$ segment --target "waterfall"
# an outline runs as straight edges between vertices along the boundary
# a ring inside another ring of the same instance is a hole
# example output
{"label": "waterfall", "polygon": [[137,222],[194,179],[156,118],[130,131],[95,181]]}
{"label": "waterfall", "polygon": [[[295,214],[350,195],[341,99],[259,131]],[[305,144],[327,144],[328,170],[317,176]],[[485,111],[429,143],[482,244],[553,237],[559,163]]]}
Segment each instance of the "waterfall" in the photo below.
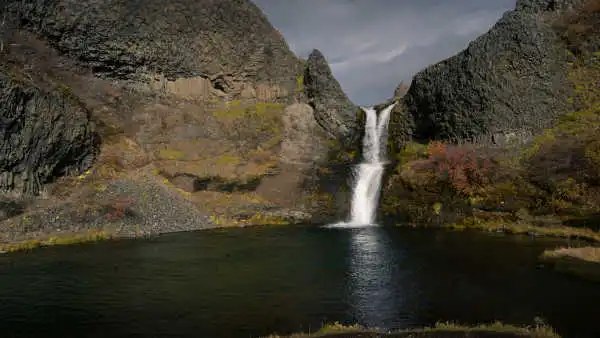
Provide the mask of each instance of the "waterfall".
{"label": "waterfall", "polygon": [[351,203],[351,212],[349,222],[344,222],[332,225],[332,227],[355,227],[375,225],[375,220],[381,186],[381,182],[385,167],[386,162],[387,130],[391,112],[395,105],[395,103],[382,110],[379,116],[373,107],[362,108],[366,115],[365,130],[365,134],[363,140],[363,161],[354,169],[354,180],[353,193]]}

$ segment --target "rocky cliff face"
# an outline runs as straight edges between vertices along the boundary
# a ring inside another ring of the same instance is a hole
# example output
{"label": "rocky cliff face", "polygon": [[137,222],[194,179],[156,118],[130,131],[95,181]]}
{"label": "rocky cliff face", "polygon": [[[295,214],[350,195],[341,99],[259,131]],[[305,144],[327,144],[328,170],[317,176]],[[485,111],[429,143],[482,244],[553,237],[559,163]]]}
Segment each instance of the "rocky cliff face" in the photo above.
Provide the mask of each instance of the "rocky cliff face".
{"label": "rocky cliff face", "polygon": [[596,230],[600,211],[600,170],[600,82],[600,0],[519,0],[514,11],[506,13],[491,30],[471,43],[467,49],[455,56],[427,68],[416,75],[408,92],[392,118],[393,145],[396,152],[394,167],[390,169],[382,194],[382,213],[409,223],[518,232],[553,232],[546,229],[532,231],[532,226],[555,228],[561,224],[589,227]]}
{"label": "rocky cliff face", "polygon": [[25,80],[18,70],[5,69],[0,74],[0,134],[4,136],[0,148],[0,190],[10,190],[27,194],[37,194],[44,185],[59,176],[78,174],[90,168],[96,157],[100,140],[90,119],[88,110],[75,98],[66,91],[42,89],[38,79]]}
{"label": "rocky cliff face", "polygon": [[568,78],[570,57],[568,49],[556,28],[556,22],[572,8],[580,8],[583,0],[519,0],[514,11],[508,12],[486,33],[469,44],[468,48],[453,57],[431,66],[416,74],[408,92],[403,101],[414,123],[413,137],[419,140],[436,139],[456,141],[490,141],[501,142],[511,134],[525,137],[552,125],[553,121],[572,107],[568,99],[572,93]]}
{"label": "rocky cliff face", "polygon": [[325,58],[321,52],[317,50],[313,50],[308,59],[303,75],[304,83],[304,87],[309,104],[315,109],[317,122],[331,135],[335,138],[343,140],[346,144],[351,145],[357,141],[358,130],[357,117],[357,112],[358,108],[351,102],[342,90],[340,85],[334,77]]}
{"label": "rocky cliff face", "polygon": [[230,74],[249,80],[273,82],[294,80],[298,64],[295,56],[290,52],[284,39],[270,24],[262,12],[251,1],[227,0],[178,1],[167,3],[156,0],[133,1],[113,0],[89,0],[83,1],[61,0],[40,1],[7,1],[8,6],[4,11],[19,21],[21,27],[35,33],[61,52],[79,61],[86,67],[90,67],[95,74],[113,78],[139,78],[143,74],[162,74],[169,79],[200,76],[208,78]]}
{"label": "rocky cliff face", "polygon": [[341,167],[351,161],[352,131],[355,126],[355,107],[348,101],[320,52],[313,53],[307,62],[295,57],[284,40],[255,5],[245,0],[178,0],[167,3],[153,0],[133,1],[18,1],[9,0],[0,10],[1,25],[0,72],[2,129],[9,136],[0,148],[0,188],[11,191],[18,189],[35,195],[46,189],[45,199],[10,200],[10,194],[0,198],[0,206],[19,205],[18,212],[4,212],[5,221],[0,222],[0,242],[50,235],[53,231],[78,232],[93,228],[124,236],[167,231],[177,224],[177,230],[201,228],[210,224],[236,225],[305,221],[318,214],[326,221],[340,211],[331,204],[345,199],[342,189],[348,174]]}

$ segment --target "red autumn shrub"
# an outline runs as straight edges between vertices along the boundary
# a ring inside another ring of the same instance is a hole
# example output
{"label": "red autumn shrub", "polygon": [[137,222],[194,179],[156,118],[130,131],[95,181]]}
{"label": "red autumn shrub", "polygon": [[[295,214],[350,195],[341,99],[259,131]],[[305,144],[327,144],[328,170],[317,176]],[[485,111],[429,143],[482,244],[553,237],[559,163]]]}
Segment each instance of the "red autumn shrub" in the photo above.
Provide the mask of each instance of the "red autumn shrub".
{"label": "red autumn shrub", "polygon": [[487,183],[490,164],[489,160],[478,154],[476,150],[469,146],[465,145],[453,145],[447,144],[437,141],[432,141],[428,146],[426,159],[413,163],[413,168],[419,170],[429,170],[435,173],[438,181],[448,183],[456,192],[466,195],[472,195],[478,188]]}

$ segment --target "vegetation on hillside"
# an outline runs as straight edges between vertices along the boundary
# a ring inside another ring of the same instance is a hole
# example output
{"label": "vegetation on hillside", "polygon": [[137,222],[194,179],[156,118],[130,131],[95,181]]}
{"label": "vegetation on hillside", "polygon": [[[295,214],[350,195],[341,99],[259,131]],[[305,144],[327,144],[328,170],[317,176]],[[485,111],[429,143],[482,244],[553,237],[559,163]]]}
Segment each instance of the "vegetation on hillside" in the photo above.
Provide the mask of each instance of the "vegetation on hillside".
{"label": "vegetation on hillside", "polygon": [[541,225],[548,225],[539,217],[554,216],[552,222],[569,221],[591,226],[600,214],[600,104],[580,112],[567,115],[552,128],[537,137],[525,147],[516,149],[508,147],[503,149],[465,145],[445,144],[435,141],[426,145],[410,144],[397,156],[398,164],[387,185],[383,203],[383,213],[405,217],[405,221],[420,223],[451,223],[486,213],[485,217],[507,221],[541,221]]}
{"label": "vegetation on hillside", "polygon": [[[600,1],[592,0],[580,11],[567,14],[557,22],[557,30],[564,39],[569,50],[569,75],[573,96],[568,98],[573,105],[573,112],[563,116],[551,127],[526,143],[509,143],[503,146],[463,144],[447,144],[435,141],[424,144],[410,143],[396,155],[397,164],[384,190],[383,213],[413,224],[434,224],[452,226],[456,228],[466,227],[511,229],[515,232],[541,232],[560,235],[571,234],[577,237],[597,240],[600,223],[600,84],[600,51],[593,43],[592,34],[600,23]],[[595,230],[565,230],[564,225]],[[535,227],[543,227],[550,230],[541,230]]]}

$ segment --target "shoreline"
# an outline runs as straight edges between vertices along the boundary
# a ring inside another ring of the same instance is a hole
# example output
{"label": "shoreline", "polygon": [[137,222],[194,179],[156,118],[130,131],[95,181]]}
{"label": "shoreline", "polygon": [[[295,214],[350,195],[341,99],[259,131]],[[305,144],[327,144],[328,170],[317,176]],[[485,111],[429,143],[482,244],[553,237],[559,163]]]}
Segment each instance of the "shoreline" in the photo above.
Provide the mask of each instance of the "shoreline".
{"label": "shoreline", "polygon": [[[468,218],[461,223],[438,226],[438,228],[450,231],[472,231],[501,233],[507,235],[527,236],[553,238],[560,238],[585,242],[587,246],[577,247],[558,247],[554,249],[545,250],[538,258],[540,262],[557,272],[567,274],[595,282],[600,282],[600,233],[587,228],[578,228],[566,226],[543,227],[525,223],[495,221],[486,221],[475,218]],[[431,228],[425,225],[407,225],[416,228]],[[398,226],[408,226],[402,224]]]}
{"label": "shoreline", "polygon": [[133,177],[129,175],[107,182],[94,184],[91,192],[83,193],[67,199],[56,205],[46,206],[3,220],[0,224],[0,253],[25,251],[41,247],[86,243],[112,239],[135,239],[153,237],[163,234],[229,227],[244,227],[258,225],[270,225],[291,224],[302,220],[302,215],[297,215],[293,209],[286,214],[284,209],[278,212],[253,211],[243,215],[219,214],[213,211],[199,209],[185,194],[164,182],[151,177],[151,170],[147,168]]}
{"label": "shoreline", "polygon": [[[134,233],[121,234],[113,227],[106,227],[78,232],[50,233],[19,241],[0,243],[0,254],[32,250],[38,248],[60,245],[68,245],[88,243],[111,240],[122,240],[152,238],[158,236],[172,233],[201,231],[210,229],[241,228],[264,226],[291,226],[305,223],[292,222],[280,220],[272,223],[268,222],[269,218],[256,222],[242,223],[219,216],[220,221],[213,221],[203,225],[186,229],[167,228],[164,232],[159,230],[150,232],[142,231]],[[449,231],[459,231],[472,230],[482,232],[496,232],[511,235],[573,239],[587,242],[591,244],[600,243],[600,234],[590,229],[564,226],[554,227],[542,227],[524,223],[496,222],[477,222],[470,220],[462,224],[451,224],[439,226],[395,224],[395,226],[418,228],[437,228]],[[547,255],[546,262],[552,262],[551,257],[546,252],[564,250],[564,248],[558,248],[554,250],[548,250],[542,255]],[[570,257],[576,260],[577,257]]]}
{"label": "shoreline", "polygon": [[186,229],[182,229],[168,228],[163,231],[155,231],[151,232],[141,231],[134,233],[119,234],[117,230],[107,227],[99,229],[89,229],[86,231],[76,232],[50,233],[28,239],[10,242],[0,243],[0,254],[6,254],[33,250],[40,248],[56,246],[64,246],[99,242],[104,241],[127,240],[149,239],[164,235],[178,233],[195,232],[208,230],[234,228],[241,228],[267,226],[291,226],[295,224],[281,221],[270,223],[263,223],[259,222],[254,224],[237,222],[233,220],[223,221],[224,217],[220,217],[220,221],[214,221],[201,226],[193,227]]}
{"label": "shoreline", "polygon": [[396,226],[418,228],[437,228],[456,231],[474,230],[484,232],[492,232],[503,233],[509,235],[525,235],[537,237],[542,237],[561,238],[581,241],[591,243],[600,243],[600,232],[587,228],[583,228],[560,225],[561,226],[537,226],[527,222],[517,222],[496,220],[492,221],[488,221],[478,218],[472,217],[466,219],[459,223],[440,225],[410,224],[396,223]]}

